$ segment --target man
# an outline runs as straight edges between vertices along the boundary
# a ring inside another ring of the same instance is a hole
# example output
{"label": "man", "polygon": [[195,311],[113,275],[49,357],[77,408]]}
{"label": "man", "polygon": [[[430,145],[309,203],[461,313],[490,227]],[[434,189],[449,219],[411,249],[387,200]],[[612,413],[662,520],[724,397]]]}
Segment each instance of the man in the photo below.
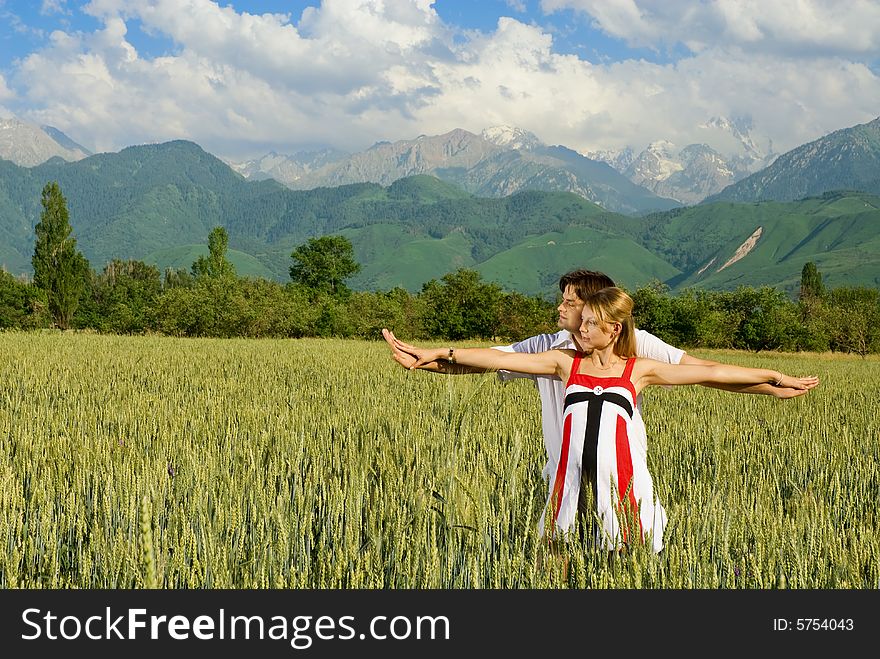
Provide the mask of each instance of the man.
{"label": "man", "polygon": [[[559,332],[534,336],[514,344],[496,349],[519,352],[536,353],[554,349],[582,349],[578,343],[584,300],[588,295],[603,288],[614,286],[614,282],[604,273],[581,269],[564,274],[558,283],[563,298],[557,309]],[[542,408],[542,428],[547,459],[542,475],[549,486],[548,497],[553,487],[552,479],[559,461],[563,434],[563,402],[565,383],[557,378],[499,371],[499,379],[504,382],[517,378],[529,378],[535,382],[540,396]],[[718,363],[689,356],[685,351],[671,346],[648,332],[636,329],[637,355],[666,363],[710,365]],[[778,398],[792,398],[806,391],[767,385],[714,385],[719,388],[734,392],[772,395]],[[484,370],[460,365],[453,365],[441,360],[421,366],[424,370],[451,374],[478,373]],[[382,333],[391,348],[393,359],[407,369],[416,361],[414,356],[398,348],[394,342],[394,335],[386,329]],[[653,539],[654,551],[662,550],[662,532],[666,522],[666,513],[658,502]],[[639,396],[633,420],[643,447],[647,451],[647,440],[641,413],[641,396]],[[539,523],[539,532],[544,534],[544,515]]]}

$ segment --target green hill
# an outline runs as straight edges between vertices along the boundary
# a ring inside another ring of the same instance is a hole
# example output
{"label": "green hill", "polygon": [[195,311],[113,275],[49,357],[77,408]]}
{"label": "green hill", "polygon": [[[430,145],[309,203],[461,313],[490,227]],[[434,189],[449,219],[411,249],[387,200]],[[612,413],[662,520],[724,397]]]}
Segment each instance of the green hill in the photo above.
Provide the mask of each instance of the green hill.
{"label": "green hill", "polygon": [[486,280],[495,281],[507,288],[529,294],[544,294],[556,291],[559,277],[567,271],[583,267],[612,274],[617,283],[633,288],[655,279],[664,281],[678,275],[679,271],[668,263],[652,254],[627,237],[587,227],[569,227],[563,231],[551,232],[528,238],[517,245],[486,260],[476,267]]}
{"label": "green hill", "polygon": [[[168,268],[190,270],[192,265],[199,257],[208,256],[209,250],[206,244],[199,245],[186,245],[164,249],[147,255],[142,259],[145,263],[157,266],[161,273]],[[234,267],[238,276],[272,279],[274,274],[254,256],[237,250],[228,250],[227,257]]]}
{"label": "green hill", "polygon": [[[354,288],[366,290],[387,290],[400,286],[416,292],[425,281],[441,277],[452,270],[464,267],[473,267],[475,261],[471,255],[473,246],[463,232],[452,232],[441,238],[407,236],[407,240],[399,240],[394,250],[377,253],[373,259],[364,257],[364,240],[371,240],[363,234],[374,233],[377,229],[382,233],[399,233],[398,228],[387,225],[375,225],[362,230],[343,230],[340,234],[349,238],[356,246],[356,257],[362,265],[362,271],[350,282]],[[395,240],[390,239],[388,245],[395,245]]]}
{"label": "green hill", "polygon": [[[814,261],[828,285],[880,285],[880,198],[864,193],[828,193],[822,196],[789,203],[765,202],[750,204],[715,203],[649,216],[639,238],[645,247],[681,270],[682,274],[669,281],[677,289],[692,286],[714,289],[730,289],[742,285],[754,286],[771,285],[790,291],[796,290],[804,262]],[[734,260],[740,247],[744,253],[738,260]],[[749,248],[748,239],[753,236],[754,244]]]}
{"label": "green hill", "polygon": [[480,198],[431,176],[413,176],[386,186],[359,184],[294,192],[272,181],[249,182],[193,143],[181,141],[129,148],[114,154],[99,154],[74,163],[54,162],[28,169],[3,162],[0,171],[0,229],[9,240],[1,256],[10,270],[29,269],[34,224],[38,221],[40,192],[46,181],[57,180],[68,201],[73,228],[81,250],[97,270],[112,258],[151,259],[183,267],[178,251],[164,252],[201,244],[214,226],[223,225],[230,236],[230,248],[254,256],[274,279],[287,280],[292,249],[311,237],[339,232],[351,238],[363,269],[353,285],[364,288],[402,286],[416,290],[426,281],[461,266],[471,266],[512,247],[526,237],[572,226],[588,226],[613,231],[616,224],[633,220],[611,213],[572,193],[524,192],[505,198]]}

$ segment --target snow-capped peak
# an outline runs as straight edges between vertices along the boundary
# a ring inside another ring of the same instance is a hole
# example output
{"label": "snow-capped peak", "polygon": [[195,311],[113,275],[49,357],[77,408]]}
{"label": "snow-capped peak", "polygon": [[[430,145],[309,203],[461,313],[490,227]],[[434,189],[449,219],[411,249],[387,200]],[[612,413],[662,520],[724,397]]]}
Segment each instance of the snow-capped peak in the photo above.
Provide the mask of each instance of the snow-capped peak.
{"label": "snow-capped peak", "polygon": [[683,169],[683,165],[677,160],[678,150],[674,144],[665,140],[660,140],[651,143],[628,167],[627,174],[633,180],[641,184],[646,180],[662,181],[668,178],[673,174]]}
{"label": "snow-capped peak", "polygon": [[733,139],[732,150],[739,153],[729,155],[736,155],[747,160],[762,163],[772,156],[772,144],[768,142],[768,146],[765,150],[758,145],[751,132],[753,126],[751,120],[742,118],[732,120],[725,117],[713,117],[698,127],[704,129],[713,129],[722,133]]}
{"label": "snow-capped peak", "polygon": [[609,165],[618,172],[624,172],[628,166],[632,163],[636,156],[631,147],[627,146],[622,149],[604,149],[582,152],[582,155],[592,160],[603,162]]}
{"label": "snow-capped peak", "polygon": [[649,144],[646,148],[647,151],[655,155],[659,158],[666,159],[672,159],[676,157],[678,150],[672,142],[665,140],[659,140]]}
{"label": "snow-capped peak", "polygon": [[541,146],[542,142],[532,133],[520,128],[507,125],[500,125],[484,129],[481,133],[482,138],[492,143],[504,148],[526,150]]}

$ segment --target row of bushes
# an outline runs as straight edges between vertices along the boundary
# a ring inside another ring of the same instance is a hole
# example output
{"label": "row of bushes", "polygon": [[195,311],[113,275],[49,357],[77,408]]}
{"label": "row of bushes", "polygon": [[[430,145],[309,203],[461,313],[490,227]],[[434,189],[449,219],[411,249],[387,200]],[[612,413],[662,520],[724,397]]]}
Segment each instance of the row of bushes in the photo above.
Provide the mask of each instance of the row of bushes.
{"label": "row of bushes", "polygon": [[729,348],[757,351],[763,350],[837,352],[849,352],[863,355],[880,352],[880,290],[862,287],[843,287],[832,289],[819,295],[805,295],[795,302],[783,292],[770,287],[754,288],[742,287],[734,291],[722,292],[691,289],[672,297],[667,288],[659,284],[640,287],[634,293],[636,324],[669,342],[682,347]]}
{"label": "row of bushes", "polygon": [[[498,285],[482,281],[476,271],[460,270],[427,283],[417,295],[400,288],[385,292],[354,292],[335,295],[296,284],[225,276],[193,276],[183,272],[168,272],[163,278],[155,267],[135,261],[113,261],[101,274],[92,274],[74,317],[73,326],[109,333],[154,332],[176,336],[259,337],[329,336],[377,339],[383,326],[394,329],[400,336],[416,339],[480,339],[515,340],[541,332],[555,331],[556,309],[553,301],[503,291]],[[636,302],[636,324],[674,345],[689,348],[730,348],[750,350],[837,351],[864,354],[880,352],[880,291],[869,288],[839,288],[795,301],[773,288],[743,288],[728,292],[689,290],[673,297],[665,286],[655,283],[631,291]],[[44,292],[5,273],[0,273],[0,328],[36,328],[52,326]]]}
{"label": "row of bushes", "polygon": [[[136,261],[114,261],[100,274],[92,273],[73,318],[72,327],[121,334],[153,332],[176,336],[251,337],[285,337],[328,336],[377,339],[383,326],[393,328],[402,336],[424,339],[435,337],[462,340],[477,338],[516,338],[550,330],[554,327],[554,304],[540,298],[505,292],[497,284],[483,282],[475,271],[461,270],[426,284],[418,295],[399,288],[384,292],[351,292],[346,289],[337,294],[291,282],[286,284],[264,279],[240,278],[231,273],[224,276],[192,275],[184,271],[168,271],[163,278],[156,267]],[[45,292],[2,271],[0,275],[0,328],[26,329],[52,327]]]}

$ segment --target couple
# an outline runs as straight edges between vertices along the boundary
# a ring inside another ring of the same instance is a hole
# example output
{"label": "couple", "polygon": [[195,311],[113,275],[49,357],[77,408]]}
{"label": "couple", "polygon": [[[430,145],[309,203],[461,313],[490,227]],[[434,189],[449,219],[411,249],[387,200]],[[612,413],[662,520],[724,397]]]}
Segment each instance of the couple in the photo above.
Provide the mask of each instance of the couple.
{"label": "couple", "polygon": [[470,349],[454,348],[424,349],[399,341],[389,330],[382,331],[396,361],[405,367],[450,373],[467,373],[499,370],[502,380],[528,376],[536,382],[542,401],[542,422],[548,461],[543,473],[549,484],[549,496],[538,529],[544,535],[547,513],[551,514],[552,535],[572,531],[578,511],[582,480],[592,491],[596,524],[594,535],[597,545],[615,551],[636,540],[649,543],[654,552],[662,550],[666,513],[655,499],[651,477],[647,467],[647,438],[639,410],[641,390],[646,386],[700,384],[742,393],[761,393],[784,399],[802,395],[818,385],[817,377],[795,378],[772,370],[736,367],[698,359],[633,326],[633,300],[602,273],[578,269],[560,278],[559,333],[535,336],[505,348]]}

